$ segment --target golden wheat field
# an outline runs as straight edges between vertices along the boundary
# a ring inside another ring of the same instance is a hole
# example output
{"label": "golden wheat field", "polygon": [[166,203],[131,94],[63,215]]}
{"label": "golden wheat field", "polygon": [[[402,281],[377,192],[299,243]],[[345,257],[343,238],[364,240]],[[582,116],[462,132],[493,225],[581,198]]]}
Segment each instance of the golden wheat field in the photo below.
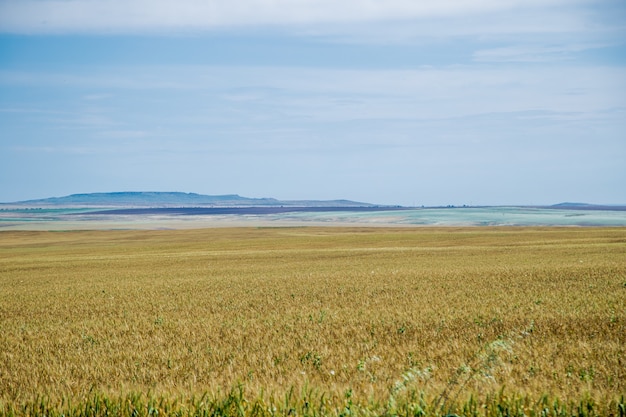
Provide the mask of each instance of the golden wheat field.
{"label": "golden wheat field", "polygon": [[226,228],[166,231],[0,232],[0,414],[131,415],[395,415],[499,415],[541,415],[626,415],[626,228],[283,228]]}

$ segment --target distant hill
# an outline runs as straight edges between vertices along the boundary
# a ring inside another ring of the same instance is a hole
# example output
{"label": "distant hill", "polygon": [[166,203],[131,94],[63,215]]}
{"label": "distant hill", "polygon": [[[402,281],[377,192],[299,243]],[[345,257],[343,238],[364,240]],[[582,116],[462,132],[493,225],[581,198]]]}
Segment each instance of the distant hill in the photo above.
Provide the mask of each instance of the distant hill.
{"label": "distant hill", "polygon": [[283,201],[272,198],[253,198],[243,197],[236,194],[222,195],[205,195],[193,193],[175,192],[112,192],[108,193],[97,193],[75,194],[67,196],[7,203],[4,205],[40,208],[62,207],[91,208],[101,208],[164,207],[277,207],[281,206],[300,207],[371,207],[376,206],[372,204],[347,200],[287,200]]}
{"label": "distant hill", "polygon": [[626,206],[622,205],[601,205],[584,203],[572,202],[565,202],[545,207],[553,209],[574,210],[603,210],[618,211],[622,211],[626,210]]}
{"label": "distant hill", "polygon": [[593,205],[587,203],[573,202],[563,202],[561,203],[555,204],[550,207],[557,208],[582,208],[586,207],[593,206]]}

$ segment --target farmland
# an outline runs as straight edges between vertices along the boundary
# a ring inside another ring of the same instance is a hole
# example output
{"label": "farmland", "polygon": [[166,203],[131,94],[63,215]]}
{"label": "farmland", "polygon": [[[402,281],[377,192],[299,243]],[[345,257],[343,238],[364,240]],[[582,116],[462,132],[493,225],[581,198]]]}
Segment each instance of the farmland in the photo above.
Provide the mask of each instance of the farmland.
{"label": "farmland", "polygon": [[578,409],[599,414],[626,414],[626,228],[417,228],[285,227],[281,228],[225,228],[159,231],[0,231],[0,414],[75,413],[144,415],[153,413],[273,415],[406,414],[497,414],[498,405],[519,413],[573,413]]}

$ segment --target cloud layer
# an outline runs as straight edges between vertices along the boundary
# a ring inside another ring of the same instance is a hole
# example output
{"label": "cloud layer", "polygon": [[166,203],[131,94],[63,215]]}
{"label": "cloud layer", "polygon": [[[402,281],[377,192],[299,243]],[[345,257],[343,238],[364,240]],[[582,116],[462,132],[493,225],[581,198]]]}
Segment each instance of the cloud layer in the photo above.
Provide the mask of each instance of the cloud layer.
{"label": "cloud layer", "polygon": [[[128,32],[174,30],[205,30],[228,27],[255,26],[299,26],[327,24],[366,23],[385,21],[402,21],[418,19],[467,17],[504,13],[532,13],[539,10],[546,17],[562,4],[572,5],[590,3],[582,0],[451,0],[429,1],[403,0],[237,0],[179,0],[175,2],[167,0],[1,0],[0,5],[0,30],[4,32],[21,33],[63,33],[68,32],[89,33]],[[535,19],[542,19],[540,14],[535,14]]]}

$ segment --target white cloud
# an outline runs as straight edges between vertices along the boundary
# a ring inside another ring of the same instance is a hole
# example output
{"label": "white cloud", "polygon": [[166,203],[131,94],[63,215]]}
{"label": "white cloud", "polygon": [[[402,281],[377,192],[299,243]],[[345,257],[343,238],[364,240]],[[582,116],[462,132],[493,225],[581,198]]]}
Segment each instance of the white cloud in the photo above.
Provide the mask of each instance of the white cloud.
{"label": "white cloud", "polygon": [[[488,136],[493,130],[510,137],[521,126],[556,126],[569,133],[574,125],[593,130],[621,129],[626,100],[621,92],[626,90],[626,77],[623,69],[603,67],[575,67],[561,65],[548,68],[534,66],[486,68],[457,67],[444,69],[392,70],[345,70],[277,67],[249,67],[175,66],[151,69],[151,77],[147,80],[145,68],[104,68],[87,78],[80,76],[75,80],[68,74],[57,74],[49,77],[35,72],[19,77],[22,81],[33,80],[40,89],[46,81],[53,90],[59,85],[75,93],[70,101],[53,104],[66,109],[66,114],[47,117],[47,123],[61,133],[114,141],[176,137],[181,140],[203,138],[230,148],[239,140],[251,149],[270,147],[270,141],[278,141],[274,149],[293,149],[296,143],[342,143],[359,148],[368,143],[402,146],[416,136],[439,142],[447,135],[456,138]],[[83,90],[88,87],[88,92],[99,91],[111,94],[105,106],[99,102],[85,104]],[[32,116],[22,114],[21,119],[33,121]]]}
{"label": "white cloud", "polygon": [[[324,114],[327,119],[367,117],[404,118],[457,117],[486,112],[539,110],[587,112],[626,106],[622,92],[626,89],[624,69],[598,66],[508,67],[489,68],[461,66],[446,68],[426,68],[411,70],[357,70],[281,67],[174,66],[155,67],[106,67],[87,75],[82,74],[0,71],[0,84],[41,88],[58,86],[104,91],[95,97],[107,96],[112,103],[146,90],[158,95],[179,92],[186,98],[200,96],[231,103],[240,110],[252,105],[267,109],[267,113],[277,112],[279,118],[286,112],[293,116],[302,113],[302,117],[311,117]],[[193,100],[193,106],[202,104]]]}
{"label": "white cloud", "polygon": [[427,18],[460,17],[502,12],[516,12],[535,9],[544,10],[560,6],[569,7],[586,1],[580,0],[445,0],[433,1],[397,0],[236,0],[123,0],[0,0],[0,31],[26,33],[78,32],[84,33],[156,31],[169,30],[201,30],[228,27],[253,26],[290,26],[406,20]]}
{"label": "white cloud", "polygon": [[476,51],[473,55],[474,60],[478,62],[542,62],[557,61],[571,59],[575,53],[610,46],[609,44],[577,44],[568,44],[552,46],[540,45],[521,45],[493,48]]}
{"label": "white cloud", "polygon": [[83,97],[84,100],[89,101],[98,101],[105,100],[113,97],[111,96],[113,95],[106,93],[95,93],[91,94],[88,94],[84,96]]}

